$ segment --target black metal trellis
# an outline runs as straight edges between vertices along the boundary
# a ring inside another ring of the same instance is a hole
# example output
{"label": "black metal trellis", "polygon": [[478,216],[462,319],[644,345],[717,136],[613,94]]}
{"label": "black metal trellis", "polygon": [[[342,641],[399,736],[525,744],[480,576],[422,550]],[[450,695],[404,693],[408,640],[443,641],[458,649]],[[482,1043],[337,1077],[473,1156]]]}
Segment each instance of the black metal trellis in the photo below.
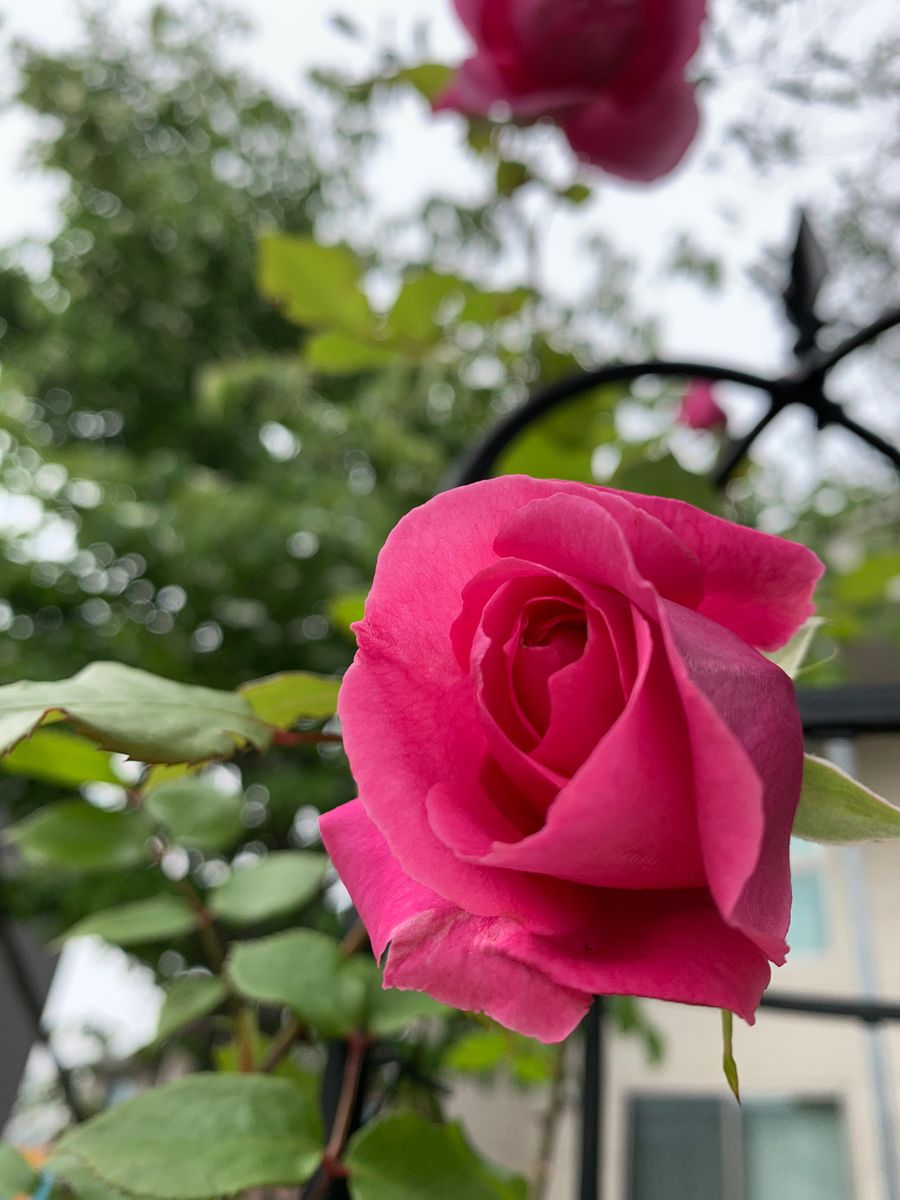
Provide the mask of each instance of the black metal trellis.
{"label": "black metal trellis", "polygon": [[[819,293],[827,275],[827,261],[805,214],[801,211],[788,282],[782,294],[787,316],[797,333],[793,370],[773,379],[722,364],[663,359],[614,364],[567,377],[536,393],[499,423],[464,459],[445,483],[448,488],[489,478],[502,452],[530,425],[556,408],[602,385],[655,376],[730,382],[754,388],[767,396],[767,409],[748,433],[726,444],[712,475],[715,485],[724,486],[766,428],[789,406],[802,406],[813,413],[817,427],[840,426],[870,446],[900,470],[900,449],[855,420],[827,392],[828,375],[844,359],[900,324],[900,304],[828,349],[820,344],[820,335],[828,326],[816,311]],[[858,685],[824,689],[798,689],[798,701],[806,737],[851,737],[867,733],[900,733],[900,685]],[[603,1003],[598,997],[583,1024],[584,1054],[582,1089],[581,1156],[577,1200],[600,1200],[603,1066]],[[764,995],[762,1007],[787,1013],[855,1019],[871,1029],[886,1021],[900,1021],[900,1004],[852,997],[801,996],[786,994]]]}

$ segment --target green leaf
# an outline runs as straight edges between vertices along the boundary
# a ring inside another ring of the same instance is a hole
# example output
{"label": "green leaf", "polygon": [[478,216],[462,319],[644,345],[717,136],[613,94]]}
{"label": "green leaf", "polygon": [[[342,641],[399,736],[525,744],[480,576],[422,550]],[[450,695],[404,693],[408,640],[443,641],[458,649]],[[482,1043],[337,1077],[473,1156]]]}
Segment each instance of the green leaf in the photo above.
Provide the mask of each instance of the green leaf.
{"label": "green leaf", "polygon": [[342,1036],[361,1024],[366,1001],[367,985],[356,965],[342,956],[338,943],[322,933],[307,929],[298,929],[256,941],[240,943],[232,949],[227,966],[229,978],[237,991],[254,1000],[286,1006],[293,1010],[301,1020],[325,1037]]}
{"label": "green leaf", "polygon": [[723,1009],[721,1013],[722,1020],[723,1054],[722,1062],[724,1074],[729,1087],[738,1103],[741,1104],[738,1070],[733,1049],[733,1015],[731,1011]]}
{"label": "green leaf", "polygon": [[672,455],[664,455],[661,459],[627,464],[620,468],[613,477],[610,485],[624,490],[682,500],[706,511],[716,514],[721,514],[721,497],[707,477],[686,471]]}
{"label": "green leaf", "polygon": [[359,591],[350,593],[344,593],[334,597],[330,601],[328,614],[331,622],[340,632],[349,634],[352,638],[351,626],[364,618],[365,602],[369,591]]}
{"label": "green leaf", "polygon": [[511,1177],[482,1161],[467,1143],[459,1126],[455,1124],[435,1125],[412,1113],[390,1115],[366,1126],[351,1139],[344,1161],[350,1172],[350,1190],[353,1200],[506,1200],[525,1200],[527,1189],[526,1181]]}
{"label": "green leaf", "polygon": [[311,900],[321,888],[328,865],[327,856],[311,851],[282,851],[271,853],[256,865],[235,869],[227,881],[211,892],[207,903],[215,916],[232,925],[252,925],[295,911]]}
{"label": "green leaf", "polygon": [[407,279],[387,317],[387,327],[392,338],[404,339],[426,345],[436,344],[443,337],[441,328],[437,323],[437,315],[442,305],[454,294],[462,295],[471,286],[456,275],[442,274],[432,271],[422,271]]}
{"label": "green leaf", "polygon": [[239,690],[257,716],[267,723],[282,729],[288,729],[302,719],[319,720],[332,716],[336,711],[340,679],[299,671],[282,673],[244,684]]}
{"label": "green leaf", "polygon": [[614,432],[611,414],[612,408],[623,393],[621,386],[601,388],[550,413],[533,423],[514,440],[501,456],[498,463],[498,474],[526,474],[537,478],[564,479],[590,483],[596,482],[592,467],[593,452],[598,445],[609,441]]}
{"label": "green leaf", "polygon": [[228,994],[225,985],[216,977],[199,975],[187,975],[175,979],[167,991],[160,1013],[159,1021],[154,1041],[159,1043],[168,1039],[174,1034],[212,1013],[221,1006]]}
{"label": "green leaf", "polygon": [[112,769],[109,755],[99,750],[91,742],[59,730],[42,728],[25,741],[21,742],[0,761],[0,768],[7,772],[61,785],[77,787],[88,782],[100,782],[117,784],[121,782]]}
{"label": "green leaf", "polygon": [[552,1075],[554,1066],[554,1049],[533,1040],[493,1025],[489,1028],[473,1030],[451,1046],[445,1057],[445,1063],[450,1069],[462,1074],[485,1078],[504,1068],[520,1087],[530,1087],[546,1083]]}
{"label": "green leaf", "polygon": [[131,1200],[125,1193],[103,1182],[78,1159],[70,1154],[56,1152],[52,1157],[48,1165],[49,1172],[57,1179],[65,1183],[78,1200]]}
{"label": "green leaf", "polygon": [[131,811],[111,812],[101,810],[84,801],[74,800],[48,805],[3,832],[4,839],[16,845],[26,861],[35,866],[47,866],[87,872],[128,868],[147,861],[146,842],[152,831],[141,813]]}
{"label": "green leaf", "polygon": [[270,234],[260,238],[258,283],[261,293],[276,305],[287,319],[301,326],[323,327],[366,337],[374,330],[374,318],[361,285],[361,267],[355,255],[346,247],[321,245],[309,239],[282,234]]}
{"label": "green leaf", "polygon": [[531,181],[534,177],[527,164],[518,161],[501,159],[497,165],[495,184],[498,195],[510,195]]}
{"label": "green leaf", "polygon": [[445,1016],[450,1012],[448,1008],[423,993],[381,987],[381,972],[373,961],[372,964],[375,973],[373,983],[369,990],[366,1014],[364,1020],[368,1030],[382,1037],[395,1037],[412,1023],[421,1019]]}
{"label": "green leaf", "polygon": [[434,101],[449,85],[454,73],[453,69],[442,63],[423,63],[416,66],[405,68],[384,81],[391,84],[407,84],[411,86],[430,102]]}
{"label": "green leaf", "polygon": [[0,754],[7,752],[46,720],[60,713],[85,735],[94,739],[105,749],[121,752],[141,761],[177,763],[231,757],[237,749],[249,743],[262,750],[270,744],[271,730],[253,714],[245,698],[231,693],[176,683],[118,663],[102,662],[92,664],[69,679],[56,682],[22,682],[0,687]]}
{"label": "green leaf", "polygon": [[238,1193],[250,1188],[298,1186],[312,1174],[320,1158],[322,1137],[318,1115],[306,1089],[286,1079],[250,1074],[243,1075],[198,1073],[127,1100],[62,1136],[59,1149],[85,1162],[101,1179],[132,1194],[164,1200],[205,1200]]}
{"label": "green leaf", "polygon": [[584,184],[576,183],[563,190],[558,193],[559,197],[564,200],[573,205],[579,205],[583,204],[592,197],[593,193],[591,188]]}
{"label": "green leaf", "polygon": [[175,896],[161,895],[92,914],[79,921],[62,935],[61,941],[68,941],[74,938],[93,935],[123,947],[177,938],[191,932],[197,925],[197,916],[187,902]]}
{"label": "green leaf", "polygon": [[176,842],[187,848],[213,853],[229,849],[240,841],[246,830],[241,820],[242,798],[238,795],[224,793],[198,779],[188,777],[158,785],[143,795],[143,809]]}
{"label": "green leaf", "polygon": [[813,642],[818,631],[825,622],[823,618],[813,617],[804,623],[794,636],[782,647],[776,651],[767,653],[766,657],[777,664],[787,674],[793,679],[800,673]]}
{"label": "green leaf", "polygon": [[829,844],[839,844],[900,838],[900,808],[853,779],[834,764],[811,755],[805,755],[802,794],[793,827],[793,835],[802,839]]}
{"label": "green leaf", "polygon": [[28,1165],[12,1147],[5,1143],[0,1143],[0,1197],[8,1198],[24,1193],[30,1193],[37,1184],[37,1176]]}
{"label": "green leaf", "polygon": [[887,588],[893,579],[900,577],[900,552],[891,552],[870,557],[854,570],[838,578],[835,588],[839,601],[851,604],[865,604],[876,603],[884,600]]}
{"label": "green leaf", "polygon": [[306,341],[303,348],[303,358],[309,368],[322,374],[338,376],[381,370],[399,360],[397,350],[389,345],[370,340],[363,340],[341,332],[330,331],[317,334]]}

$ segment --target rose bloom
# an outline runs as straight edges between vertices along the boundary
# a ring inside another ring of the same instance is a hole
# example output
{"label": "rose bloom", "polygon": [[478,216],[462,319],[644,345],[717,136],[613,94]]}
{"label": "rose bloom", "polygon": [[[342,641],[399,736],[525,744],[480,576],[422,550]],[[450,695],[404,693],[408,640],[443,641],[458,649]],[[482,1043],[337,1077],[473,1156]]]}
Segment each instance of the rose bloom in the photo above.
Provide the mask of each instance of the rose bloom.
{"label": "rose bloom", "polygon": [[389,986],[425,991],[454,1007],[483,1011],[510,1028],[551,1042],[563,1038],[578,1024],[595,994],[629,994],[727,1008],[751,1021],[774,964],[784,962],[790,911],[789,840],[802,779],[802,732],[790,678],[756,649],[780,647],[808,617],[821,562],[802,546],[713,517],[685,503],[580,484],[510,476],[443,493],[402,519],[381,551],[363,622],[355,626],[360,649],[343,683],[339,706],[347,752],[361,797],[322,817],[323,839],[369,933]]}
{"label": "rose bloom", "polygon": [[690,382],[683,396],[678,415],[678,422],[689,428],[703,430],[714,430],[723,428],[727,423],[727,417],[716,399],[714,387],[709,380],[697,379]]}
{"label": "rose bloom", "polygon": [[684,79],[685,67],[698,48],[706,0],[454,0],[458,12],[476,44],[476,53],[461,66],[449,88],[436,100],[436,109],[453,109],[470,116],[487,115],[496,104],[503,102],[518,121],[529,122],[547,116],[561,126],[577,155],[611,173],[630,180],[651,181],[675,168],[697,133],[698,115],[693,86]]}

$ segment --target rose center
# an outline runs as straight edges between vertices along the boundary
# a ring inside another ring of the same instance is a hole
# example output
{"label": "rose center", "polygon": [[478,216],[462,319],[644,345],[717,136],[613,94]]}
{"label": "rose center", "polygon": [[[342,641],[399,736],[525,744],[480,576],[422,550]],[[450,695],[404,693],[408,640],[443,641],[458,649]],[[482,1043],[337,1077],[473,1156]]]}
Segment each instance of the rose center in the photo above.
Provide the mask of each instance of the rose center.
{"label": "rose center", "polygon": [[524,610],[521,622],[513,672],[515,690],[520,709],[539,738],[546,732],[551,716],[549,681],[553,675],[580,658],[584,652],[588,634],[586,617],[582,609],[555,599],[532,601]]}

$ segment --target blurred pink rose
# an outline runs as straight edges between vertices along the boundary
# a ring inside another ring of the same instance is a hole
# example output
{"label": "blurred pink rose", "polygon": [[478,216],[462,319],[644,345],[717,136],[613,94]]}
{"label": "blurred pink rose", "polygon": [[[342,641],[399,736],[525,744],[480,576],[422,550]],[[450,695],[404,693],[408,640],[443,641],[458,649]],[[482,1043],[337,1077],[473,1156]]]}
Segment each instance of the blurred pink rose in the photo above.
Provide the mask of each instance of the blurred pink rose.
{"label": "blurred pink rose", "polygon": [[681,424],[693,429],[711,430],[724,428],[728,418],[716,400],[713,384],[709,380],[697,379],[691,381],[685,391],[678,414],[678,419]]}
{"label": "blurred pink rose", "polygon": [[476,44],[476,53],[462,64],[449,88],[437,99],[436,109],[453,109],[470,116],[487,115],[495,103],[504,102],[520,122],[549,117],[561,126],[577,155],[609,172],[630,180],[651,181],[675,168],[696,135],[699,121],[693,86],[684,79],[685,67],[698,48],[706,0],[454,0],[458,12]]}
{"label": "blurred pink rose", "polygon": [[485,1012],[509,1027],[549,1042],[563,1038],[577,1025],[594,994],[632,994],[727,1008],[751,1021],[774,962],[783,962],[790,911],[789,838],[801,783],[803,739],[791,681],[755,648],[777,648],[807,619],[821,563],[800,545],[728,523],[680,502],[513,475],[442,494],[402,519],[382,549],[364,619],[356,628],[360,650],[344,681],[339,705],[347,751],[361,797],[322,817],[322,836],[381,957],[389,943],[384,980],[390,986],[425,991],[454,1006]]}

